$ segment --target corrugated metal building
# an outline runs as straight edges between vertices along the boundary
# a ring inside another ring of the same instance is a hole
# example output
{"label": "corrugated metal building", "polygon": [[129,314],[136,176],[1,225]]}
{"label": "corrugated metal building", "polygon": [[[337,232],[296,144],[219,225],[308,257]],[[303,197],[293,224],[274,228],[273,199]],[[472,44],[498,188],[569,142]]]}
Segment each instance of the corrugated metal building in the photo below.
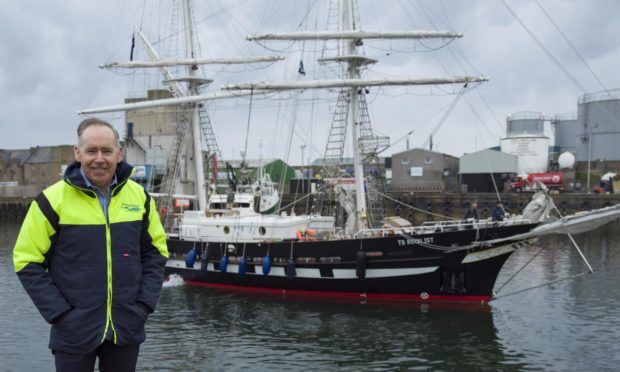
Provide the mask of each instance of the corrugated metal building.
{"label": "corrugated metal building", "polygon": [[488,149],[464,155],[459,159],[459,176],[463,191],[472,192],[495,192],[495,188],[493,182],[494,179],[498,189],[501,192],[505,190],[505,185],[513,175],[517,174],[518,166],[518,156]]}

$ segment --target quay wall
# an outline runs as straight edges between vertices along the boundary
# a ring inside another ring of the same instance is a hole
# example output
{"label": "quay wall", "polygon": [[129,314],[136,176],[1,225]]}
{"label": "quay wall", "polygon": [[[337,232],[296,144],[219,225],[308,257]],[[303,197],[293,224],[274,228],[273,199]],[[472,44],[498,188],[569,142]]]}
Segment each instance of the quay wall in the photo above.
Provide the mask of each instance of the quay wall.
{"label": "quay wall", "polygon": [[[481,218],[488,218],[498,196],[493,193],[478,193],[456,194],[451,193],[435,194],[389,193],[389,197],[397,201],[387,201],[388,215],[397,215],[407,219],[414,224],[419,224],[426,221],[437,220],[441,218],[424,212],[429,212],[438,215],[456,218],[461,218],[472,200],[477,200],[479,213]],[[562,214],[569,214],[581,211],[601,208],[612,205],[620,204],[620,194],[608,194],[565,193],[552,196],[556,205]],[[9,195],[3,194],[0,187],[0,222],[7,221],[13,221],[20,222],[24,217],[32,200],[36,197],[38,190],[29,190],[23,187],[21,192]],[[502,193],[500,196],[507,211],[512,214],[521,212],[524,207],[529,203],[533,194],[529,193]],[[295,207],[295,213],[300,214],[305,213],[306,202],[299,202]],[[294,195],[284,195],[282,205],[286,205],[293,202]]]}
{"label": "quay wall", "polygon": [[15,221],[19,222],[24,218],[29,206],[31,203],[41,190],[39,186],[28,186],[12,187],[0,186],[0,223],[7,221]]}

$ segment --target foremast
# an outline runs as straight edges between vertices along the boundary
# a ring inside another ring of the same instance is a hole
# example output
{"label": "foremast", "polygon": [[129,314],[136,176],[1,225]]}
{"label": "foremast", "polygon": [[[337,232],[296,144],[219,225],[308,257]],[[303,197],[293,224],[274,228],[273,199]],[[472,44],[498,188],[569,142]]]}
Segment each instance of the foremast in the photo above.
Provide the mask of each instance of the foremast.
{"label": "foremast", "polygon": [[[198,66],[209,64],[239,64],[273,62],[284,59],[280,56],[269,56],[218,58],[206,59],[200,57],[195,49],[194,26],[192,21],[190,0],[182,0],[181,4],[184,24],[185,58],[181,59],[162,59],[143,33],[137,28],[136,32],[141,39],[150,61],[114,62],[98,66],[105,69],[120,69],[155,68],[159,69],[174,98],[162,99],[80,110],[77,114],[84,115],[109,112],[120,112],[146,108],[179,105],[189,105],[192,109],[192,114],[189,121],[192,129],[194,161],[195,169],[195,193],[198,197],[198,207],[201,211],[207,208],[207,200],[203,160],[200,121],[200,105],[197,103],[213,100],[232,98],[250,95],[250,92],[220,92],[200,94],[201,86],[208,84],[212,81],[197,77]],[[186,66],[188,76],[177,78],[166,68],[174,66]],[[174,180],[170,179],[162,184],[170,184],[171,188],[164,185],[167,202],[159,207],[169,207],[170,197],[173,193],[174,185]],[[165,179],[172,178],[177,172],[173,169],[167,169]],[[172,145],[187,143],[181,138],[177,138]],[[171,161],[178,164],[178,158]],[[176,152],[172,148],[169,155]],[[184,82],[188,87],[182,86]]]}
{"label": "foremast", "polygon": [[245,38],[251,41],[270,40],[286,40],[290,41],[311,40],[341,40],[347,43],[346,48],[348,55],[331,58],[324,58],[322,62],[338,62],[347,64],[347,79],[340,80],[264,82],[226,85],[222,89],[231,90],[248,90],[252,91],[263,90],[315,89],[326,88],[349,88],[349,109],[348,124],[351,135],[356,186],[355,230],[360,231],[367,227],[367,213],[362,146],[360,139],[359,98],[357,93],[358,89],[373,86],[428,85],[466,83],[488,81],[487,77],[477,77],[459,76],[443,78],[430,78],[422,79],[414,78],[367,80],[361,79],[361,67],[377,62],[359,53],[359,46],[363,45],[363,39],[415,39],[460,38],[463,34],[446,31],[403,31],[383,32],[358,30],[354,20],[354,0],[343,0],[343,18],[345,30],[338,32],[305,32],[273,33],[249,36]]}

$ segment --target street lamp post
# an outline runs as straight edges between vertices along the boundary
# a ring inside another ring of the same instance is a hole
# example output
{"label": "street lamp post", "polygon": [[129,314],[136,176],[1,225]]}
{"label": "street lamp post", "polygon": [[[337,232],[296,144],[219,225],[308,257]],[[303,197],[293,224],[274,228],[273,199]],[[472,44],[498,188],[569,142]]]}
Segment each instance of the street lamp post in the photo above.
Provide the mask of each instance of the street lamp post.
{"label": "street lamp post", "polygon": [[591,167],[592,147],[592,128],[595,128],[599,125],[589,125],[588,140],[588,154],[587,175],[587,192],[590,193],[590,183]]}

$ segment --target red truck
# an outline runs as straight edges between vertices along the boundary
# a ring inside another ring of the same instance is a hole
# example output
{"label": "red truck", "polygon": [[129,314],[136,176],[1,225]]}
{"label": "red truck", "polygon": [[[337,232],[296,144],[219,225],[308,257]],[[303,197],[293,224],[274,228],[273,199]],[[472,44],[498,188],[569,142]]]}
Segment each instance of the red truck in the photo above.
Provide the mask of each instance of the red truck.
{"label": "red truck", "polygon": [[531,173],[525,178],[518,176],[513,177],[510,184],[510,190],[513,192],[533,192],[537,190],[536,183],[538,181],[545,185],[549,190],[558,192],[564,190],[564,175],[560,172],[549,172],[545,173]]}

